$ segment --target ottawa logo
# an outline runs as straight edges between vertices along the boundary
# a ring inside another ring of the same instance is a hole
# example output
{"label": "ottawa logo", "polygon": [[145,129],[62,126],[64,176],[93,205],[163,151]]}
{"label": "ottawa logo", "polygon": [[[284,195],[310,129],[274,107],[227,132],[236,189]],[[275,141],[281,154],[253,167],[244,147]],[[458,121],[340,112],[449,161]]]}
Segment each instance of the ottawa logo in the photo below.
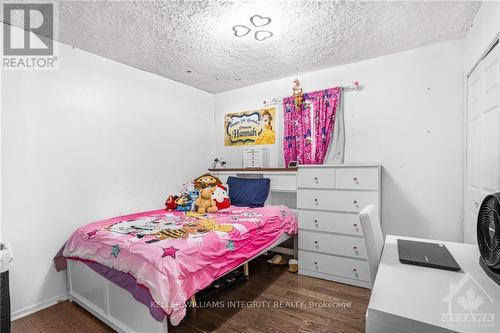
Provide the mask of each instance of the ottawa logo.
{"label": "ottawa logo", "polygon": [[490,329],[496,327],[495,314],[494,307],[496,306],[493,299],[471,275],[467,273],[455,284],[451,284],[447,295],[442,301],[447,303],[448,311],[441,314],[441,319],[445,327],[450,328],[477,328],[479,333],[481,328],[486,329]]}

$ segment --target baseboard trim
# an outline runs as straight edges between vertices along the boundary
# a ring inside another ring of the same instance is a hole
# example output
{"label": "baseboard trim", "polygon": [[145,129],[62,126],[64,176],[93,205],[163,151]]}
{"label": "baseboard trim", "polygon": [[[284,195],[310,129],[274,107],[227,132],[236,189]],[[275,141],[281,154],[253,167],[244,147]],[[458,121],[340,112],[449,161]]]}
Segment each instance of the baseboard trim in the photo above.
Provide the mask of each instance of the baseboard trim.
{"label": "baseboard trim", "polygon": [[67,293],[64,293],[46,300],[29,306],[13,312],[11,314],[11,319],[12,321],[23,317],[39,311],[51,306],[57,303],[68,299],[68,297]]}

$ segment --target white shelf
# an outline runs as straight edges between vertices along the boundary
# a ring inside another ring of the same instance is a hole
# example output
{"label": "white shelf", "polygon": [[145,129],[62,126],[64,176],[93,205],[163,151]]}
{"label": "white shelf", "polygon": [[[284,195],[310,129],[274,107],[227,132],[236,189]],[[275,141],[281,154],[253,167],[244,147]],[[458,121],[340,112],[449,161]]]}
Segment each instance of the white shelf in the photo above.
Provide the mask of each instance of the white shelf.
{"label": "white shelf", "polygon": [[297,190],[295,189],[286,189],[274,188],[270,188],[270,191],[273,192],[287,193],[291,193],[296,194]]}

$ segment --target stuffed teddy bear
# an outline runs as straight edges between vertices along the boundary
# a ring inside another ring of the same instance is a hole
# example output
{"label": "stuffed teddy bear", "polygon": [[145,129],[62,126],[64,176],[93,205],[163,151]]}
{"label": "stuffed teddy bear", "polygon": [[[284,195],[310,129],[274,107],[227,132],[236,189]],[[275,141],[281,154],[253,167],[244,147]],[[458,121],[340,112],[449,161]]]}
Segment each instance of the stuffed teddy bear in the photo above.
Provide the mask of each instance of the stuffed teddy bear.
{"label": "stuffed teddy bear", "polygon": [[212,189],[208,188],[203,188],[205,189],[200,190],[199,196],[195,203],[195,204],[197,208],[197,212],[201,214],[207,213],[212,213],[217,212],[218,209],[213,199],[212,198]]}
{"label": "stuffed teddy bear", "polygon": [[194,180],[194,187],[198,190],[200,190],[208,187],[212,187],[222,183],[219,178],[210,174],[211,173],[207,173],[199,177]]}

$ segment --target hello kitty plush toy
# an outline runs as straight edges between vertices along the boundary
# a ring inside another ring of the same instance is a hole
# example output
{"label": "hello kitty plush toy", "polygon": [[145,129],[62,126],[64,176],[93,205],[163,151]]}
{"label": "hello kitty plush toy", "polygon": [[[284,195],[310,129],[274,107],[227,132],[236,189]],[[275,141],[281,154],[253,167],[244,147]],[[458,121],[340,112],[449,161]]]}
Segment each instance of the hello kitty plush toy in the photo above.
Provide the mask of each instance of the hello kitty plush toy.
{"label": "hello kitty plush toy", "polygon": [[212,198],[214,201],[216,205],[219,210],[223,209],[231,207],[230,206],[230,200],[228,194],[227,185],[218,184],[213,191]]}

